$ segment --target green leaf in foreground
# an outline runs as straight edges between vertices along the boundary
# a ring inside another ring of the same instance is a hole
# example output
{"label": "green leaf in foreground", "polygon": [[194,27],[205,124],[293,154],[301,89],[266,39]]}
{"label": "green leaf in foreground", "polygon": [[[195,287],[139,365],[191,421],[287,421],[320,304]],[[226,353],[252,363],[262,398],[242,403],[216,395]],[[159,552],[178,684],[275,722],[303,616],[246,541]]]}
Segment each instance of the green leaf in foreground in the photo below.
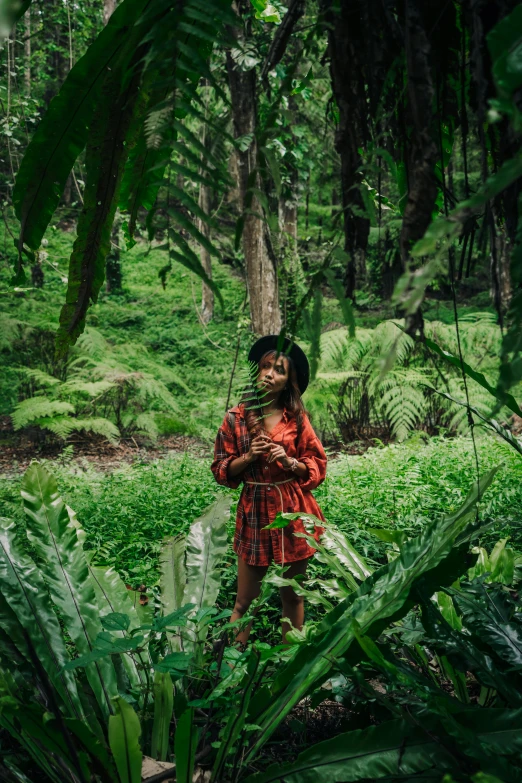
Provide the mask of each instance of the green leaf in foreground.
{"label": "green leaf in foreground", "polygon": [[121,697],[117,697],[113,700],[116,707],[116,714],[110,716],[108,733],[110,748],[116,764],[121,783],[141,783],[142,753],[139,743],[141,732],[140,722],[132,706]]}
{"label": "green leaf in foreground", "polygon": [[118,7],[105,27],[83,57],[71,69],[59,93],[51,102],[26,151],[16,178],[13,198],[16,214],[21,224],[19,242],[20,250],[25,245],[34,250],[39,249],[43,235],[58,204],[64,189],[66,181],[76,159],[85,146],[95,109],[100,97],[102,86],[109,69],[113,67],[123,48],[128,42],[130,31],[149,0],[124,0]]}
{"label": "green leaf in foreground", "polygon": [[[80,655],[88,655],[93,651],[95,639],[102,630],[99,618],[99,611],[84,552],[78,536],[77,527],[70,520],[66,506],[59,494],[55,479],[47,470],[37,463],[32,463],[24,475],[21,490],[27,522],[27,534],[39,557],[40,569],[48,585],[52,601],[59,611],[64,624]],[[104,714],[108,715],[111,710],[111,697],[117,695],[116,673],[110,659],[89,664],[86,669],[86,675]]]}
{"label": "green leaf in foreground", "polygon": [[[415,582],[445,562],[451,555],[456,542],[461,544],[474,535],[475,527],[470,521],[478,498],[491,483],[497,468],[481,478],[479,485],[475,484],[461,507],[454,515],[447,517],[404,545],[398,557],[367,578],[354,594],[340,604],[324,618],[310,644],[302,645],[294,659],[281,670],[269,691],[261,692],[253,699],[249,715],[250,721],[261,726],[248,752],[247,759],[251,759],[268,739],[287,714],[311,689],[324,680],[330,670],[335,659],[345,654],[355,638],[353,620],[363,635],[375,636],[394,619],[398,619],[406,613],[410,605],[408,597]],[[466,570],[467,566],[463,559],[462,570]],[[446,578],[456,579],[453,573]]]}
{"label": "green leaf in foreground", "polygon": [[[245,783],[320,783],[387,780],[427,779],[440,781],[445,773],[460,773],[459,758],[448,752],[447,747],[451,745],[448,737],[445,744],[435,739],[446,732],[433,716],[426,716],[419,727],[402,720],[397,720],[343,734],[307,749],[291,764],[274,764],[264,772],[248,777]],[[466,710],[454,716],[458,725],[475,735],[478,744],[490,748],[493,753],[507,757],[518,754],[522,745],[522,710],[492,709]]]}
{"label": "green leaf in foreground", "polygon": [[86,153],[87,180],[84,195],[84,204],[78,223],[78,231],[69,264],[68,285],[65,304],[60,315],[60,324],[57,335],[57,350],[63,355],[69,345],[74,343],[83,330],[87,311],[90,304],[96,301],[105,276],[105,261],[110,247],[111,233],[125,161],[136,140],[148,101],[148,91],[142,88],[140,70],[136,71],[124,91],[120,94],[120,82],[123,77],[118,68],[106,79],[96,108]]}

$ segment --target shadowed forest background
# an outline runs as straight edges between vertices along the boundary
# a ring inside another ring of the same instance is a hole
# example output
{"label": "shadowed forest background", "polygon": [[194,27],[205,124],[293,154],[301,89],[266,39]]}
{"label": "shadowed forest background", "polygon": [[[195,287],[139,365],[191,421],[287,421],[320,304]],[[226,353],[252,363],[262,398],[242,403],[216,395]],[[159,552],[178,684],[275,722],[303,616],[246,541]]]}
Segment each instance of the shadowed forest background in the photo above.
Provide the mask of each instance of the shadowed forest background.
{"label": "shadowed forest background", "polygon": [[[521,184],[522,6],[512,1],[353,0],[288,1],[164,0],[0,1],[0,139],[0,356],[0,779],[7,781],[229,781],[416,780],[503,783],[520,780],[522,627],[518,592],[522,575],[522,261]],[[248,350],[256,336],[281,332],[297,340],[310,358],[311,382],[303,401],[330,458],[327,480],[315,493],[330,526],[306,581],[307,623],[288,649],[280,646],[277,588],[289,582],[279,568],[268,572],[249,649],[225,648],[236,576],[230,541],[238,493],[216,486],[209,469],[216,430],[244,387]],[[173,766],[142,768],[143,757]]]}

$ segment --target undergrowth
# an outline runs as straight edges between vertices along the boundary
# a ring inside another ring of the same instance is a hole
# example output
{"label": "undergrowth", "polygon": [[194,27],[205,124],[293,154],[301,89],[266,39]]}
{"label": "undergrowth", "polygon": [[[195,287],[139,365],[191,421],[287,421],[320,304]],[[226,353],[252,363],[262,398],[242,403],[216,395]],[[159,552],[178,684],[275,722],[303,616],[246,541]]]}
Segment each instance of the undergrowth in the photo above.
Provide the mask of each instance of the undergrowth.
{"label": "undergrowth", "polygon": [[[185,529],[223,489],[215,483],[209,468],[210,460],[187,455],[149,463],[138,463],[120,468],[112,473],[101,473],[86,465],[83,469],[76,464],[51,463],[65,500],[75,509],[87,533],[87,546],[95,563],[115,566],[127,583],[154,586],[158,578],[158,554],[163,537]],[[327,518],[348,534],[354,546],[366,556],[385,563],[387,546],[370,532],[371,527],[404,531],[409,536],[416,535],[437,517],[459,508],[474,479],[474,456],[471,440],[465,437],[453,439],[432,438],[427,444],[415,436],[404,444],[371,449],[363,456],[344,456],[330,460],[327,479],[315,494]],[[501,537],[510,537],[510,546],[522,552],[522,462],[517,454],[490,436],[478,436],[477,445],[481,474],[498,464],[503,466],[480,506],[481,518],[493,523],[481,543],[489,548]],[[0,482],[0,515],[22,519],[19,507],[19,479],[5,479]],[[230,602],[235,585],[235,558],[230,548],[228,569],[224,580],[225,602]],[[311,576],[320,576],[324,567],[312,561]],[[229,525],[229,537],[231,541],[234,525],[234,505]]]}
{"label": "undergrowth", "polygon": [[[251,340],[244,305],[244,280],[234,267],[215,263],[213,275],[223,294],[224,308],[216,307],[214,319],[203,328],[195,310],[200,306],[201,282],[181,266],[175,264],[163,289],[158,273],[166,263],[165,251],[141,241],[122,256],[123,290],[118,296],[102,290],[98,303],[89,310],[86,332],[72,349],[66,364],[55,363],[54,336],[65,290],[68,259],[74,234],[50,227],[42,257],[45,287],[7,293],[14,251],[10,238],[4,241],[4,265],[0,267],[0,351],[4,367],[0,383],[0,415],[13,415],[16,429],[31,427],[65,440],[79,430],[105,435],[110,438],[186,434],[211,442],[224,413],[238,336],[241,336],[240,368]],[[432,432],[465,430],[466,411],[427,390],[431,385],[463,400],[462,383],[455,368],[441,367],[446,386],[431,359],[404,334],[398,344],[394,368],[381,380],[382,357],[388,354],[398,332],[388,308],[374,298],[371,319],[361,294],[355,338],[351,341],[345,328],[338,328],[343,318],[336,298],[325,296],[322,307],[319,373],[304,399],[313,414],[313,422],[324,439],[349,441],[357,438],[350,417],[371,428],[382,427],[388,438],[404,439],[413,428],[422,427]],[[500,336],[494,315],[468,303],[460,308],[464,357],[495,383]],[[426,324],[426,333],[452,353],[456,352],[455,330],[446,303],[427,304],[432,320]],[[491,402],[476,383],[468,381],[473,404],[488,414]],[[297,338],[307,348],[308,329],[300,325]]]}

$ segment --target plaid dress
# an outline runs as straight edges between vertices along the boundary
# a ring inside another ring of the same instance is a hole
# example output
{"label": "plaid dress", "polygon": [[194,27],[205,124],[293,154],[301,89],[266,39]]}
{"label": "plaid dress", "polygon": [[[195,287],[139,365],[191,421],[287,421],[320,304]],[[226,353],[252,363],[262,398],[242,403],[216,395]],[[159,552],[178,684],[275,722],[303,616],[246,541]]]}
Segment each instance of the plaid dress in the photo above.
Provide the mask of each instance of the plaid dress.
{"label": "plaid dress", "polygon": [[[217,482],[225,486],[236,488],[245,481],[237,509],[234,551],[250,565],[268,566],[272,560],[281,565],[283,552],[285,564],[311,557],[315,551],[304,538],[294,537],[294,532],[305,532],[302,520],[295,520],[284,529],[265,531],[265,527],[272,522],[279,511],[311,513],[324,521],[321,510],[311,492],[325,479],[327,459],[324,450],[307,417],[303,416],[301,431],[298,438],[296,418],[284,409],[282,419],[268,435],[276,443],[282,445],[289,457],[294,457],[308,467],[307,478],[300,478],[282,468],[278,462],[269,464],[263,455],[249,465],[240,475],[233,478],[228,478],[228,467],[231,461],[249,451],[251,438],[245,421],[243,404],[233,408],[227,413],[216,437],[214,459],[211,468]],[[315,527],[314,539],[318,540],[323,528]],[[292,481],[275,486],[275,482],[286,482],[294,476]],[[247,482],[261,482],[261,485]]]}

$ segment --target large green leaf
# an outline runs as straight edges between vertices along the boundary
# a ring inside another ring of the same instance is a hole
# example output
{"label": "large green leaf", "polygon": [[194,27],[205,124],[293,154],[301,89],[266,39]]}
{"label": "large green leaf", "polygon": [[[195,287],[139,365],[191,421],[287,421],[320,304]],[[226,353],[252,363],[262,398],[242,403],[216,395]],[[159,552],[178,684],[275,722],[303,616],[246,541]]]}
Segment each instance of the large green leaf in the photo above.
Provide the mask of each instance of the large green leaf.
{"label": "large green leaf", "polygon": [[[186,580],[186,572],[184,560],[185,550],[185,534],[180,534],[164,540],[160,555],[160,583],[162,612],[165,617],[169,615],[182,607]],[[181,650],[179,637],[169,632],[167,636],[172,649]]]}
{"label": "large green leaf", "polygon": [[[346,733],[311,747],[302,753],[295,762],[284,764],[274,764],[265,771],[248,777],[244,783],[320,783],[387,780],[441,780],[445,773],[460,773],[460,759],[447,750],[452,745],[445,736],[445,741],[438,741],[438,737],[445,734],[444,730],[433,716],[423,716],[417,727],[403,720],[392,721],[364,729]],[[493,748],[501,756],[518,755],[521,746],[522,710],[504,710],[491,708],[467,710],[455,715],[457,721],[464,729],[474,733],[478,747],[483,746]],[[511,767],[513,775],[518,775],[517,770]]]}
{"label": "large green leaf", "polygon": [[166,760],[169,749],[169,738],[170,726],[173,710],[174,692],[173,683],[170,674],[156,671],[155,673],[153,689],[154,693],[154,713],[151,744],[151,754],[153,758],[164,761]]}
{"label": "large green leaf", "polygon": [[8,36],[13,26],[23,15],[30,6],[32,1],[33,0],[3,0],[0,3],[0,39]]}
{"label": "large green leaf", "polygon": [[428,644],[439,653],[448,657],[453,666],[463,672],[472,672],[479,682],[486,687],[495,689],[508,705],[518,706],[522,705],[522,699],[516,686],[516,681],[501,671],[491,656],[477,647],[479,640],[454,630],[442,616],[439,610],[427,597],[422,606],[422,623],[426,632]]}
{"label": "large green leaf", "polygon": [[20,249],[25,245],[34,251],[39,248],[43,235],[58,204],[68,176],[76,159],[85,146],[96,106],[99,102],[103,83],[108,73],[112,73],[116,63],[126,48],[133,45],[130,32],[144,9],[149,5],[151,0],[123,0],[95,41],[70,71],[58,95],[52,100],[27,149],[17,175],[13,198],[16,214],[21,223],[19,243]]}
{"label": "large green leaf", "polygon": [[[99,618],[99,610],[82,545],[79,541],[75,524],[71,521],[66,507],[59,493],[55,480],[47,470],[37,463],[32,463],[23,477],[21,491],[27,522],[27,534],[39,558],[42,573],[49,587],[51,598],[58,609],[65,625],[80,654],[85,655],[92,651],[95,639],[102,630]],[[104,715],[108,715],[111,710],[111,698],[117,695],[116,674],[110,659],[104,659],[86,666],[86,675]]]}
{"label": "large green leaf", "polygon": [[139,50],[135,55],[134,72],[124,91],[120,93],[120,84],[124,76],[123,69],[115,68],[105,80],[95,111],[87,145],[85,165],[86,171],[86,182],[83,207],[78,223],[77,234],[69,264],[68,283],[66,302],[61,311],[57,340],[58,350],[63,353],[70,344],[74,343],[83,330],[88,307],[96,300],[105,276],[105,260],[110,248],[112,226],[117,205],[119,190],[125,162],[137,139],[141,123],[144,117],[149,97],[147,88],[142,86],[138,63],[143,53]]}
{"label": "large green leaf", "polygon": [[[102,567],[89,565],[89,571],[101,617],[109,613],[120,613],[129,618],[128,631],[138,628],[142,624],[123,581],[116,571],[112,568],[106,569]],[[150,665],[150,659],[147,653],[130,653],[123,656],[123,663],[126,669],[131,685],[146,685],[146,676],[143,670],[143,666]],[[115,634],[123,639],[127,635],[124,631]]]}
{"label": "large green leaf", "polygon": [[[227,542],[226,521],[230,513],[231,497],[220,497],[211,505],[203,515],[193,522],[187,537],[186,546],[186,570],[187,578],[183,598],[183,604],[193,604],[195,613],[203,609],[214,606],[220,587],[220,576],[219,565],[227,550]],[[189,650],[204,638],[201,633],[197,636],[193,635],[185,644],[185,649]]]}
{"label": "large green leaf", "polygon": [[501,110],[511,114],[520,110],[516,100],[516,95],[522,84],[522,8],[519,4],[513,11],[498,22],[488,34],[487,39],[493,64],[493,75],[499,99],[497,105]]}
{"label": "large green leaf", "polygon": [[[462,542],[474,534],[474,525],[469,523],[478,499],[493,480],[495,469],[481,479],[479,486],[474,485],[462,506],[455,514],[433,525],[420,535],[404,544],[398,557],[368,577],[354,594],[339,605],[323,619],[316,636],[309,645],[302,645],[296,656],[278,675],[269,691],[261,694],[252,701],[251,720],[261,727],[248,753],[250,759],[266,741],[295,704],[299,702],[309,690],[325,678],[335,658],[345,654],[355,638],[355,621],[362,634],[372,636],[380,632],[391,619],[401,617],[409,608],[408,600],[409,594],[416,581],[443,565],[450,556],[456,541]],[[468,567],[463,559],[462,571]],[[453,573],[445,578],[455,579]]]}
{"label": "large green leaf", "polygon": [[449,591],[462,615],[463,622],[467,629],[491,649],[498,657],[506,662],[515,669],[522,670],[522,625],[516,613],[511,618],[508,613],[503,611],[499,603],[491,600],[485,588],[479,589],[474,595],[464,591],[453,590]]}
{"label": "large green leaf", "polygon": [[62,667],[70,660],[62,635],[60,625],[49,598],[46,586],[40,572],[33,561],[24,551],[18,539],[15,524],[8,520],[0,519],[0,588],[3,599],[0,603],[0,625],[27,660],[31,660],[31,654],[28,648],[29,643],[41,662],[64,705],[65,713],[72,717],[83,718],[84,713],[77,690],[73,674],[62,671]]}
{"label": "large green leaf", "polygon": [[259,671],[262,666],[260,653],[255,648],[251,651],[242,683],[242,689],[240,702],[236,709],[231,711],[229,718],[220,735],[221,742],[216,760],[213,767],[210,779],[211,783],[219,783],[223,778],[223,771],[228,756],[238,739],[245,725],[250,699],[255,685],[259,680]]}
{"label": "large green leaf", "polygon": [[195,756],[199,735],[198,729],[194,721],[194,708],[188,708],[181,716],[177,724],[175,739],[176,778],[177,783],[192,783],[194,771]]}
{"label": "large green leaf", "polygon": [[121,783],[141,783],[142,753],[139,742],[141,731],[140,721],[132,706],[120,696],[114,699],[116,714],[110,716],[108,729],[109,743],[116,765]]}

